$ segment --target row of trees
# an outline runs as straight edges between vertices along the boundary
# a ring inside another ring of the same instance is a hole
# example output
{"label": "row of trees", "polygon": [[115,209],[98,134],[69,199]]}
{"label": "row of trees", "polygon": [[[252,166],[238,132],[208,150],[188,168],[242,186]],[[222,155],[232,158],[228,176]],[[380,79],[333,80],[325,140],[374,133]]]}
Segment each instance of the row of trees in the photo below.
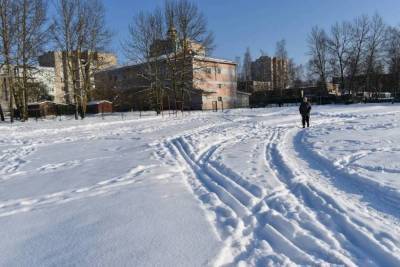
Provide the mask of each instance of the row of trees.
{"label": "row of trees", "polygon": [[330,78],[335,77],[339,77],[341,89],[351,91],[356,89],[356,81],[357,77],[361,76],[365,77],[365,91],[371,91],[378,90],[372,83],[373,77],[388,72],[394,74],[397,78],[400,86],[400,28],[386,25],[380,15],[376,14],[371,17],[364,15],[357,18],[352,21],[337,22],[327,31],[317,26],[313,28],[307,39],[309,60],[308,67],[310,74],[323,84]]}
{"label": "row of trees", "polygon": [[73,89],[73,97],[76,108],[75,115],[78,119],[78,110],[80,110],[80,115],[83,119],[89,92],[92,87],[91,80],[92,71],[88,71],[94,66],[95,54],[89,51],[103,51],[109,43],[111,36],[105,24],[105,10],[103,4],[100,0],[57,0],[53,2],[56,10],[54,17],[49,19],[47,15],[49,7],[46,0],[0,0],[0,67],[2,71],[1,91],[5,92],[8,88],[9,108],[12,122],[14,118],[14,108],[15,106],[22,120],[28,120],[28,106],[29,96],[36,91],[35,75],[38,57],[45,49],[50,47],[64,52],[67,69],[64,73],[64,80],[72,83]]}

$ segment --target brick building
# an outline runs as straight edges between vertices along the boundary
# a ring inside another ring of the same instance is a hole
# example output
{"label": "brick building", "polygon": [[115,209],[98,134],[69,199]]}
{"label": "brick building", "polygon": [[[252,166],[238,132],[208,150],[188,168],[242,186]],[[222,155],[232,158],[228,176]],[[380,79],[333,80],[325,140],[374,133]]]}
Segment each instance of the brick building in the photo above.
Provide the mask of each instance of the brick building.
{"label": "brick building", "polygon": [[[124,110],[137,107],[144,109],[151,109],[151,96],[147,93],[154,82],[143,76],[150,64],[157,64],[160,73],[159,86],[164,89],[162,98],[164,109],[172,108],[195,109],[212,109],[224,107],[225,108],[233,108],[238,105],[237,92],[236,62],[209,57],[205,56],[205,49],[198,43],[188,40],[185,46],[187,50],[184,58],[180,50],[177,54],[176,32],[173,27],[169,29],[167,39],[163,40],[157,40],[152,44],[150,53],[153,57],[149,62],[141,64],[134,64],[126,66],[107,69],[99,72],[95,74],[96,94],[97,98],[106,99],[114,102]],[[171,78],[173,74],[184,72],[184,93],[182,97],[178,91],[179,97],[172,89]],[[170,63],[172,57],[183,64],[177,63],[178,69],[172,70]],[[186,106],[177,106],[177,101],[173,102],[172,99],[177,99]],[[241,97],[240,103],[246,103],[241,99],[246,97],[246,94]],[[184,71],[178,66],[184,66]]]}

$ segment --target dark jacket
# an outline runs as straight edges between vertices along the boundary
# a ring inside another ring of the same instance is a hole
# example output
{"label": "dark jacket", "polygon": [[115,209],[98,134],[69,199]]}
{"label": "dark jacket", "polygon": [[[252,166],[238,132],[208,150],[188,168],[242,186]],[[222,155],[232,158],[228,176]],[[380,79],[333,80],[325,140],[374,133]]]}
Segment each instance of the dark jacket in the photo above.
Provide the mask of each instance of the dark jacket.
{"label": "dark jacket", "polygon": [[302,116],[309,116],[312,108],[310,103],[308,102],[302,102],[299,108],[299,111]]}

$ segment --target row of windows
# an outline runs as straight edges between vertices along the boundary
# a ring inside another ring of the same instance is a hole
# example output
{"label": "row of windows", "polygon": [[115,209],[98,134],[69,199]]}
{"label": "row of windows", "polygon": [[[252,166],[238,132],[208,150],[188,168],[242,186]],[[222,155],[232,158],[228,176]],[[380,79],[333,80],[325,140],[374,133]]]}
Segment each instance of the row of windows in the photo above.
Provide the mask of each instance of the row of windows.
{"label": "row of windows", "polygon": [[[208,67],[204,69],[206,73],[211,74],[212,73],[212,69],[214,68]],[[221,72],[221,68],[215,68],[215,73],[220,74],[221,74],[222,70]]]}

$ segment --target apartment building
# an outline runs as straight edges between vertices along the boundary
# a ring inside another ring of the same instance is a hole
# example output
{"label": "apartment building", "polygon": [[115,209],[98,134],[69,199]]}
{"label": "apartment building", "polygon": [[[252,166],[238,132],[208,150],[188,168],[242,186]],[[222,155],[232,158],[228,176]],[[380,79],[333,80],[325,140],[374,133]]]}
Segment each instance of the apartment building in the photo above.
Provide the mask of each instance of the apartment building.
{"label": "apartment building", "polygon": [[[54,86],[53,90],[54,102],[65,104],[74,104],[72,79],[67,61],[67,53],[59,51],[50,51],[38,57],[39,64],[41,67],[54,68]],[[86,68],[85,65],[85,70],[90,78],[94,87],[94,72],[117,65],[117,59],[115,55],[110,53],[85,52],[81,54],[80,62],[76,62],[77,70],[79,68],[88,62],[88,58],[90,57],[94,63]],[[78,71],[77,75],[75,79],[79,82],[83,81],[82,74]]]}
{"label": "apartment building", "polygon": [[262,56],[251,63],[251,68],[252,80],[259,82],[269,83],[268,87],[266,83],[263,90],[277,90],[284,89],[288,87],[288,60],[278,58],[276,57]]}

